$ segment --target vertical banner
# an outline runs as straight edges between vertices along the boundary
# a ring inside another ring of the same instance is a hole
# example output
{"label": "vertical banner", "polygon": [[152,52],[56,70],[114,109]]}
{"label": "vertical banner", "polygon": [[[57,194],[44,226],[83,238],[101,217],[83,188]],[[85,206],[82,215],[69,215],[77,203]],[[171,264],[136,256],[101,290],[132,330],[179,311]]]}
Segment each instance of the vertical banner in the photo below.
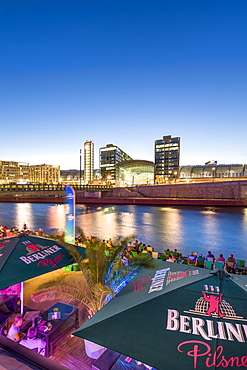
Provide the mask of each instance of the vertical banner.
{"label": "vertical banner", "polygon": [[73,188],[67,185],[65,185],[66,195],[66,204],[67,202],[66,209],[66,218],[65,235],[65,239],[64,237],[65,242],[73,244],[75,243],[75,193]]}

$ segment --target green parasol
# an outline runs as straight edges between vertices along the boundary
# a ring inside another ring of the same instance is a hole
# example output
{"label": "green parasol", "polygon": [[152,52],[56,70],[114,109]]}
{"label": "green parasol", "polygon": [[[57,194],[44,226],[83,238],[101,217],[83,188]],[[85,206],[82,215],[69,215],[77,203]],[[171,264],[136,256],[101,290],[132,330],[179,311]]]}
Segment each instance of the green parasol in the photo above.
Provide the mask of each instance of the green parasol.
{"label": "green parasol", "polygon": [[230,275],[221,270],[211,271],[193,266],[157,261],[153,268],[145,268],[113,299],[94,316],[77,330],[73,334],[133,358],[160,370],[169,369],[173,370],[212,369],[225,368],[234,369],[247,367],[247,352],[246,348],[247,336],[247,277],[239,275]]}

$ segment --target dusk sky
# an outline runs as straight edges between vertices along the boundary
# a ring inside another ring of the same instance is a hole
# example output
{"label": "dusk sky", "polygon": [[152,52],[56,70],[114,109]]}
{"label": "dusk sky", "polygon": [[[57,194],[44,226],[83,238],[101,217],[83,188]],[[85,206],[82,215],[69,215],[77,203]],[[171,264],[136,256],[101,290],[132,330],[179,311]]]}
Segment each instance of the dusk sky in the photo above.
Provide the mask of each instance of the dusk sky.
{"label": "dusk sky", "polygon": [[62,169],[79,169],[79,153],[85,141],[92,139],[95,144],[95,168],[99,167],[99,148],[109,143],[115,144],[135,159],[154,160],[154,141],[168,135],[181,137],[181,165],[203,164],[211,159],[226,164],[247,162],[247,0],[31,0],[0,0],[0,107],[1,135],[0,160],[27,162],[31,164],[47,164],[60,165]]}

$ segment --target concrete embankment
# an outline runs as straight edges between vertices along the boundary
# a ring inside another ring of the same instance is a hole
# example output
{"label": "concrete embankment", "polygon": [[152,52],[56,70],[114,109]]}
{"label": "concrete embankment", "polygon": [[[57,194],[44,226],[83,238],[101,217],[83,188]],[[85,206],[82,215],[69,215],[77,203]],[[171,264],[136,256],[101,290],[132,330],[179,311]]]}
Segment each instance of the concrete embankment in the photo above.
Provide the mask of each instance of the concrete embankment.
{"label": "concrete embankment", "polygon": [[[90,204],[127,205],[142,205],[165,206],[204,206],[221,207],[225,206],[232,207],[247,207],[247,200],[216,199],[188,199],[166,198],[85,198],[76,196],[76,204]],[[66,202],[66,198],[61,196],[52,196],[48,197],[44,196],[32,196],[34,197],[22,196],[15,197],[9,196],[0,197],[0,202],[17,203],[49,203],[62,204]]]}
{"label": "concrete embankment", "polygon": [[[121,188],[115,188],[105,191],[76,191],[76,204],[118,204],[139,205],[198,206],[218,206],[247,207],[247,180],[233,181],[222,181],[202,183],[176,184],[159,185],[151,186],[140,186]],[[66,199],[64,191],[27,191],[19,192],[9,191],[7,192],[0,192],[0,202],[55,203],[64,203]]]}

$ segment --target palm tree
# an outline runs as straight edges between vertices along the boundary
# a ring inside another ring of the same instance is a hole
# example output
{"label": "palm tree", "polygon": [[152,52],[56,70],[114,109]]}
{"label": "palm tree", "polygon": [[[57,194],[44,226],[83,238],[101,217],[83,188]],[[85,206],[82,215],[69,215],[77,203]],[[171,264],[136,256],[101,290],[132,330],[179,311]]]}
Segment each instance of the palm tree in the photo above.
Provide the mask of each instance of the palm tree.
{"label": "palm tree", "polygon": [[133,259],[129,268],[124,265],[119,257],[124,248],[134,237],[120,238],[116,241],[112,247],[110,252],[106,254],[105,244],[99,238],[86,239],[81,230],[81,237],[86,245],[87,260],[84,260],[78,251],[73,245],[67,246],[70,253],[73,257],[79,268],[79,272],[65,272],[55,279],[40,285],[35,293],[31,297],[34,302],[41,302],[49,300],[57,300],[78,305],[79,310],[86,307],[89,318],[103,307],[106,302],[107,298],[114,296],[116,283],[131,273],[137,268],[142,265],[150,262],[150,256]]}

